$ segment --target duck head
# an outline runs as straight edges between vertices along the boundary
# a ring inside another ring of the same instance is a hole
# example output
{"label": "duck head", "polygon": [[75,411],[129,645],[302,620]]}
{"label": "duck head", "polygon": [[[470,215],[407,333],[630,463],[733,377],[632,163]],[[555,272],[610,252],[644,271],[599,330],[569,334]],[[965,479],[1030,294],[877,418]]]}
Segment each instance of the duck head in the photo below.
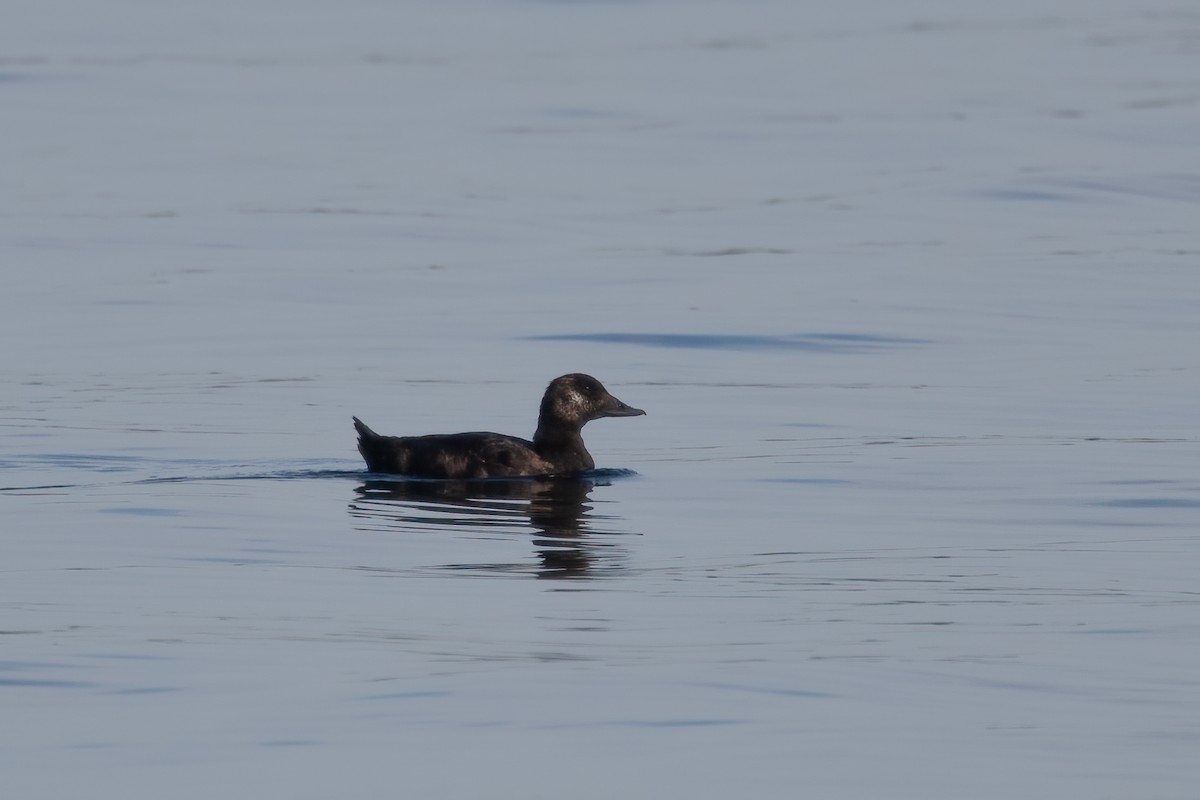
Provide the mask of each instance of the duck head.
{"label": "duck head", "polygon": [[630,406],[615,397],[594,377],[579,372],[557,377],[548,386],[542,400],[540,414],[540,421],[554,420],[562,424],[581,428],[586,422],[604,417],[622,417],[644,415],[645,411]]}

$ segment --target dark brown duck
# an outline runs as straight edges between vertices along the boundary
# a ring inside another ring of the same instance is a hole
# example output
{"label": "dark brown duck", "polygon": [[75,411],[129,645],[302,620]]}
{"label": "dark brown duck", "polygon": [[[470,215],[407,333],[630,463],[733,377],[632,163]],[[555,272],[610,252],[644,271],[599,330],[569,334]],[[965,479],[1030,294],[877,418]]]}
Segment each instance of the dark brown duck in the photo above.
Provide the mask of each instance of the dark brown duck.
{"label": "dark brown duck", "polygon": [[600,418],[645,415],[644,411],[627,405],[610,394],[598,380],[588,375],[576,373],[562,376],[552,381],[547,388],[541,402],[537,429],[531,441],[517,437],[488,432],[399,437],[378,435],[357,418],[352,418],[358,434],[358,447],[370,471],[422,477],[466,479],[572,474],[594,469],[594,461],[584,445],[580,429],[589,421]]}

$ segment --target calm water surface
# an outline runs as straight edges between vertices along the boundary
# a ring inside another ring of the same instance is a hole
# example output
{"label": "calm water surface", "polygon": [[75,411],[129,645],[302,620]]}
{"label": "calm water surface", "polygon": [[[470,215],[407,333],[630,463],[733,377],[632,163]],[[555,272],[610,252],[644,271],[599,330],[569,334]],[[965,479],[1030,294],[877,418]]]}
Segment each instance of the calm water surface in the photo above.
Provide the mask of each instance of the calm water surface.
{"label": "calm water surface", "polygon": [[[11,796],[491,797],[1195,798],[1200,742],[1200,482],[1196,471],[1198,177],[1182,170],[1195,149],[1199,20],[1189,6],[1078,1],[1048,14],[1034,2],[980,12],[941,2],[806,11],[791,3],[515,3],[461,6],[298,3],[284,15],[223,4],[166,11],[118,1],[107,18],[27,8],[0,35],[0,89],[7,111],[0,227],[6,282],[0,297],[0,542],[0,764]],[[545,383],[565,371],[590,371],[647,417],[595,421],[585,431],[599,470],[583,479],[448,483],[366,474],[354,450],[351,414],[392,435],[486,429],[529,436]]]}

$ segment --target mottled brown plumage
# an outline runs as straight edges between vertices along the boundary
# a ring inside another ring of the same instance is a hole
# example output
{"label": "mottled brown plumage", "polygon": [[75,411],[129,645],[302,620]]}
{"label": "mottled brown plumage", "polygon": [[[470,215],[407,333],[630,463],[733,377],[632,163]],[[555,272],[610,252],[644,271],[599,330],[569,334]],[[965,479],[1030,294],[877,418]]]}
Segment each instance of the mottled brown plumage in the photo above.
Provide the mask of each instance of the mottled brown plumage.
{"label": "mottled brown plumage", "polygon": [[594,468],[594,461],[584,445],[580,430],[588,421],[609,416],[638,416],[646,412],[627,405],[613,396],[593,377],[577,373],[562,376],[551,382],[542,398],[537,429],[532,440],[489,432],[478,432],[404,437],[384,436],[376,433],[355,417],[354,424],[359,436],[358,447],[370,471],[432,478],[466,478],[513,477],[580,473]]}

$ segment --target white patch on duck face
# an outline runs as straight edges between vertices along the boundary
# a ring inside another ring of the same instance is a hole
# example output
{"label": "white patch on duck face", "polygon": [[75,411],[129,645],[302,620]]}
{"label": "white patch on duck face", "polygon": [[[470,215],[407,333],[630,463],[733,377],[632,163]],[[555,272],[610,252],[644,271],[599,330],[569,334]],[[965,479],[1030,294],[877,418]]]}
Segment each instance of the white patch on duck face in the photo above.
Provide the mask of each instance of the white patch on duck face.
{"label": "white patch on duck face", "polygon": [[574,386],[570,386],[567,391],[559,395],[556,401],[557,411],[562,418],[569,419],[580,419],[585,417],[589,402],[587,398]]}

